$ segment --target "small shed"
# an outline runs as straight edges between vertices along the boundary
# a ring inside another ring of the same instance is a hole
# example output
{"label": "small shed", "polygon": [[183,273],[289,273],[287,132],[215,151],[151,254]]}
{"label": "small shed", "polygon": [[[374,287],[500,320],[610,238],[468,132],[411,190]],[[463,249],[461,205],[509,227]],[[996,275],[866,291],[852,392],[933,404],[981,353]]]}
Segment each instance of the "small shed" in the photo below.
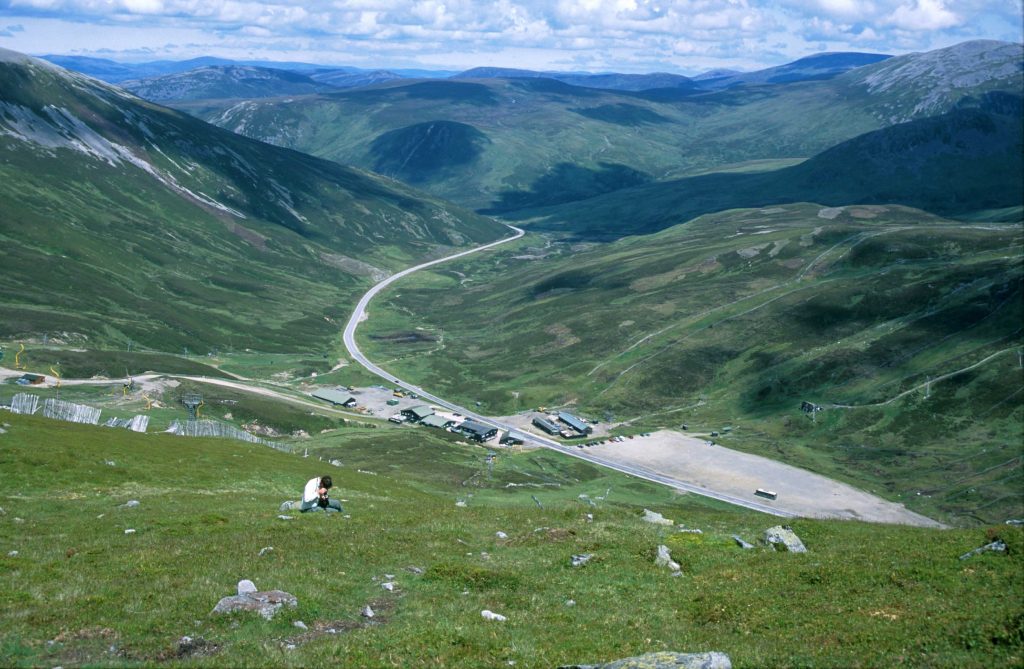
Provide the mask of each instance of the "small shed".
{"label": "small shed", "polygon": [[31,373],[25,373],[18,379],[16,383],[23,386],[34,385],[42,385],[45,381],[45,376],[43,375]]}
{"label": "small shed", "polygon": [[539,428],[548,434],[553,435],[559,434],[560,428],[554,423],[544,418],[538,416],[533,418],[532,423],[535,426]]}
{"label": "small shed", "polygon": [[510,430],[500,439],[500,443],[504,445],[522,445],[525,441],[525,435],[519,431]]}

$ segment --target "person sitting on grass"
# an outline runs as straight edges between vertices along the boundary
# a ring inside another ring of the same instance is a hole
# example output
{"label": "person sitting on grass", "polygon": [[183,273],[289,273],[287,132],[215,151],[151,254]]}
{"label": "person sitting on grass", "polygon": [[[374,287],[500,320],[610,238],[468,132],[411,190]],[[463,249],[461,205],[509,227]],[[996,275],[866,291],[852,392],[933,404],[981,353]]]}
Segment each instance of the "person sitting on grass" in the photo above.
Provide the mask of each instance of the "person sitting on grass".
{"label": "person sitting on grass", "polygon": [[331,510],[339,512],[343,511],[342,505],[338,500],[329,498],[328,491],[332,486],[332,481],[330,476],[323,476],[314,478],[308,481],[305,487],[300,508],[301,512],[324,510],[324,511]]}

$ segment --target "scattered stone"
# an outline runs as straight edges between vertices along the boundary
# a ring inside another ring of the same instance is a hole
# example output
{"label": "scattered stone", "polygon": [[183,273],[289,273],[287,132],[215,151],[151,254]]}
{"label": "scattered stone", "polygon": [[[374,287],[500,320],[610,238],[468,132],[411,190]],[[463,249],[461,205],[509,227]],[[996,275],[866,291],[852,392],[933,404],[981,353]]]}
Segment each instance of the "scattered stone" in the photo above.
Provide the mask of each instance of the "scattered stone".
{"label": "scattered stone", "polygon": [[137,500],[130,500],[124,504],[120,505],[119,509],[120,508],[134,508],[140,506],[140,502]]}
{"label": "scattered stone", "polygon": [[112,467],[116,466],[116,462],[112,460],[106,460],[105,463],[107,466],[111,466]]}
{"label": "scattered stone", "polygon": [[694,534],[700,535],[703,534],[702,530],[693,528],[694,529],[688,528],[680,528],[678,531],[679,533]]}
{"label": "scattered stone", "polygon": [[592,513],[588,513],[584,515],[587,521],[588,522],[592,522],[594,518],[593,514]]}
{"label": "scattered stone", "polygon": [[396,582],[389,581],[381,584],[382,588],[390,592],[394,591],[396,587]]}
{"label": "scattered stone", "polygon": [[416,575],[421,575],[426,572],[423,568],[415,566],[407,566],[405,570]]}
{"label": "scattered stone", "polygon": [[670,526],[674,525],[674,521],[663,517],[662,514],[655,512],[645,508],[642,518],[643,521],[654,524]]}
{"label": "scattered stone", "polygon": [[259,551],[258,556],[263,556],[274,550],[273,546],[268,546],[263,548]]}
{"label": "scattered stone", "polygon": [[0,507],[0,516],[5,516],[7,512],[2,508],[4,507]]}
{"label": "scattered stone", "polygon": [[288,643],[285,645],[285,649],[290,651],[296,649],[297,645],[292,643]]}
{"label": "scattered stone", "polygon": [[279,512],[286,512],[292,510],[294,502],[290,501],[285,501],[281,503],[279,508]]}
{"label": "scattered stone", "polygon": [[102,513],[97,516],[97,519],[102,519],[105,515],[105,513]]}
{"label": "scattered stone", "polygon": [[368,604],[361,610],[361,616],[370,619],[374,618],[375,614],[372,608]]}
{"label": "scattered stone", "polygon": [[652,653],[598,664],[584,664],[562,665],[558,669],[708,669],[732,669],[732,664],[728,655],[720,652],[688,653],[665,652]]}
{"label": "scattered stone", "polygon": [[496,537],[499,539],[504,540],[508,538],[508,536],[505,532],[501,531],[497,531],[499,532],[496,532]]}
{"label": "scattered stone", "polygon": [[573,607],[577,605],[574,599],[569,599],[565,601],[565,606],[569,607]]}
{"label": "scattered stone", "polygon": [[733,540],[743,549],[752,549],[756,547],[752,544],[747,542],[737,535],[732,535]]}
{"label": "scattered stone", "polygon": [[179,659],[201,656],[207,656],[215,654],[220,649],[219,645],[207,641],[201,636],[194,638],[186,635],[182,637],[176,643],[174,651],[175,656]]}
{"label": "scattered stone", "polygon": [[281,514],[283,515],[278,515],[277,518],[283,520],[290,520],[294,519],[294,517],[289,515],[285,515]]}
{"label": "scattered stone", "polygon": [[657,556],[655,560],[655,565],[659,567],[666,567],[674,572],[678,572],[681,568],[679,564],[673,560],[672,560],[670,551],[668,547],[664,545],[659,545],[657,551]]}
{"label": "scattered stone", "polygon": [[308,626],[302,621],[298,620],[293,622],[293,626],[299,629],[304,630],[308,630]]}
{"label": "scattered stone", "polygon": [[21,524],[25,522],[24,518],[16,517],[14,519],[13,517],[13,522],[17,524]]}
{"label": "scattered stone", "polygon": [[8,557],[16,557],[19,555],[19,551],[15,550],[13,550],[8,552]]}
{"label": "scattered stone", "polygon": [[482,551],[480,553],[480,558],[483,560],[489,560],[490,556],[488,552]]}
{"label": "scattered stone", "polygon": [[1,427],[0,428],[0,434],[6,434],[7,430]]}
{"label": "scattered stone", "polygon": [[124,534],[126,534],[127,535],[136,533],[136,530],[132,528],[130,528],[124,530]]}
{"label": "scattered stone", "polygon": [[765,531],[764,536],[764,541],[773,546],[782,545],[787,551],[795,553],[803,553],[808,551],[802,542],[789,526],[775,526]]}
{"label": "scattered stone", "polygon": [[272,619],[279,609],[286,605],[295,608],[298,604],[297,598],[289,593],[278,590],[250,592],[222,598],[213,609],[212,614],[225,614],[240,611],[252,611],[258,613],[267,620]]}
{"label": "scattered stone", "polygon": [[584,565],[592,559],[595,555],[588,553],[584,554],[572,555],[571,560],[571,565],[574,567],[580,567]]}
{"label": "scattered stone", "polygon": [[[1024,525],[1024,519],[1009,519],[1005,521],[1005,524],[1010,525],[1014,525],[1018,526],[1020,525]],[[0,508],[0,512],[3,510]]]}
{"label": "scattered stone", "polygon": [[244,595],[258,591],[258,589],[254,583],[254,582],[248,579],[243,579],[238,582],[237,587],[237,595]]}
{"label": "scattered stone", "polygon": [[388,580],[392,580],[396,577],[395,576],[394,574],[385,574],[384,577],[384,579]]}
{"label": "scattered stone", "polygon": [[343,465],[342,461],[337,459],[334,459],[329,462],[332,466],[338,467],[342,467]]}
{"label": "scattered stone", "polygon": [[461,500],[457,500],[455,504],[456,507],[466,507],[467,505],[465,501]]}
{"label": "scattered stone", "polygon": [[485,619],[494,621],[503,622],[507,620],[507,617],[503,615],[484,609],[486,610],[481,611],[481,616]]}
{"label": "scattered stone", "polygon": [[964,560],[979,554],[990,551],[997,552],[1006,552],[1008,547],[1006,543],[1000,539],[997,540],[968,552],[959,557],[960,560]]}

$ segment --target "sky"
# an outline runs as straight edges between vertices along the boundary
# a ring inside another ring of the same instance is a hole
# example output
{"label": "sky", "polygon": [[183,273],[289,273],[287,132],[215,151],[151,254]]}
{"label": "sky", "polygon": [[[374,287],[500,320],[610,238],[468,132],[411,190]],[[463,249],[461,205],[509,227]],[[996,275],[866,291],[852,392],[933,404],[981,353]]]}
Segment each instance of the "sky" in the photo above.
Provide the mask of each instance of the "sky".
{"label": "sky", "polygon": [[491,0],[278,0],[270,3],[247,0],[0,0],[0,47],[34,55],[58,54],[92,56],[127,62],[184,59],[207,55],[233,59],[304,62],[372,68],[455,70],[484,66],[566,71],[671,72],[691,75],[717,68],[751,70],[781,64],[812,54],[828,51],[853,51],[894,54],[932,50],[972,39],[1024,40],[1022,0]]}

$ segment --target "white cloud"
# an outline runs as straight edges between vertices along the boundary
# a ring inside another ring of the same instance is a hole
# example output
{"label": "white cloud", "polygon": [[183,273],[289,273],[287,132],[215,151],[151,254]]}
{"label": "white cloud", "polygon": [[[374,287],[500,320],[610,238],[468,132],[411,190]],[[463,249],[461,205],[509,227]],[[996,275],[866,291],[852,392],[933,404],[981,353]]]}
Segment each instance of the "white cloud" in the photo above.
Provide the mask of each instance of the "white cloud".
{"label": "white cloud", "polygon": [[942,0],[914,0],[913,3],[900,5],[888,18],[886,22],[904,30],[917,31],[931,31],[944,29],[959,25],[961,21],[957,14],[946,8]]}

